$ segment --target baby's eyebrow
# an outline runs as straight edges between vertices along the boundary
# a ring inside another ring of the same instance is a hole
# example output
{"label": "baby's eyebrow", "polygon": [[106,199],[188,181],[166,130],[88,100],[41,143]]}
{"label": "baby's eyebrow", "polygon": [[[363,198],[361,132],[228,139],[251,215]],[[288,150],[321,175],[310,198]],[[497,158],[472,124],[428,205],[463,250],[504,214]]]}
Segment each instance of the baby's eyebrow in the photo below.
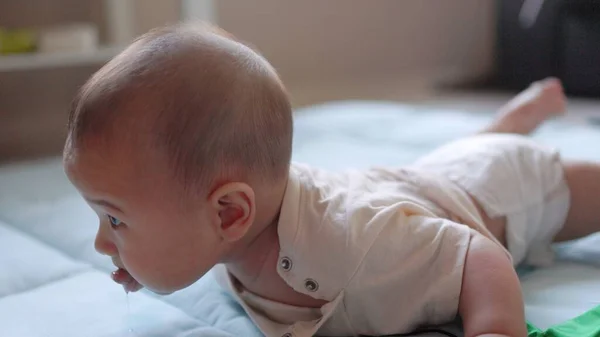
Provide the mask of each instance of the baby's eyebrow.
{"label": "baby's eyebrow", "polygon": [[85,199],[89,202],[97,205],[102,206],[113,209],[119,212],[123,213],[123,212],[120,208],[109,202],[104,200],[96,199]]}

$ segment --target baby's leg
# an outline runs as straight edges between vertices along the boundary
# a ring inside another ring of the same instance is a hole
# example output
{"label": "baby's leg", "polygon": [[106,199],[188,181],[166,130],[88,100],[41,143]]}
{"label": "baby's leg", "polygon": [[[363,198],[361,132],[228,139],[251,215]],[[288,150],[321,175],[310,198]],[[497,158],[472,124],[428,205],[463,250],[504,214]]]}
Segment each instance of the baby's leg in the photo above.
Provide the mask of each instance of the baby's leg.
{"label": "baby's leg", "polygon": [[564,167],[566,181],[570,191],[570,206],[566,221],[564,226],[554,239],[556,241],[567,241],[583,237],[596,232],[600,231],[600,198],[597,197],[600,190],[600,164],[588,162],[565,162]]}
{"label": "baby's leg", "polygon": [[566,98],[561,84],[559,80],[554,78],[549,78],[541,81],[532,83],[528,88],[520,93],[501,108],[497,113],[496,119],[489,125],[479,132],[482,133],[512,133],[525,135],[530,133],[545,121],[550,118],[564,113],[566,108]]}

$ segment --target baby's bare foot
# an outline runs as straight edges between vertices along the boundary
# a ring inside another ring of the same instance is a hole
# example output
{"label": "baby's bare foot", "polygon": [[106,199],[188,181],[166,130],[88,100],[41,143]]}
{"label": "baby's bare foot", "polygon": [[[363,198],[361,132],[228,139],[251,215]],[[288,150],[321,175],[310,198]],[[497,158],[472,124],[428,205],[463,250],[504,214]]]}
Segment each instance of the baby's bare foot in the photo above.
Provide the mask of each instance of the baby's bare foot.
{"label": "baby's bare foot", "polygon": [[538,126],[548,119],[565,113],[566,109],[566,98],[561,84],[559,80],[555,78],[547,78],[547,79],[533,83],[525,90],[520,93],[499,110],[496,120],[487,128],[482,132],[487,133],[505,133],[528,134],[535,130]]}

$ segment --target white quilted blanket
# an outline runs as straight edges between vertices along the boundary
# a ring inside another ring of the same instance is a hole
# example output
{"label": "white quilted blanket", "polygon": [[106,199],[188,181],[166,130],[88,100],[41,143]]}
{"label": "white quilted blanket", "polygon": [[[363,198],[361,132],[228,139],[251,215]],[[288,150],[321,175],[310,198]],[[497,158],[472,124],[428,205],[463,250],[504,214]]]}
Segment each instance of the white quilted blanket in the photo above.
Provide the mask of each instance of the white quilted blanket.
{"label": "white quilted blanket", "polygon": [[[261,336],[240,309],[217,285],[210,273],[188,289],[166,297],[159,297],[146,292],[127,295],[107,277],[111,269],[110,261],[94,252],[92,243],[98,220],[67,182],[58,159],[0,167],[0,336],[5,337],[77,337],[180,336],[218,337],[223,336]],[[436,111],[384,102],[339,102],[298,111],[295,138],[295,160],[333,169],[374,165],[396,165],[409,162],[421,154],[444,142],[475,131],[490,117],[486,114],[474,115],[453,111]],[[562,261],[552,268],[527,272],[522,277],[526,299],[528,320],[543,328],[573,317],[600,303],[600,269],[593,266],[600,256],[600,238],[593,236],[577,243],[558,248]],[[590,126],[553,122],[541,130],[535,137],[563,149],[566,157],[600,160],[600,131]]]}

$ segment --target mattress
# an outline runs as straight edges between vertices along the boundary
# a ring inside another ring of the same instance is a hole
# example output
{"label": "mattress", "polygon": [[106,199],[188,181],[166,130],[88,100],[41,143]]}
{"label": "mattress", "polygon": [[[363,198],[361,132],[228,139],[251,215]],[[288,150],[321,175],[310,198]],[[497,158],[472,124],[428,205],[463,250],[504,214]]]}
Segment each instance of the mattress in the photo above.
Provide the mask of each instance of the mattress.
{"label": "mattress", "polygon": [[[67,181],[58,158],[0,167],[0,336],[20,337],[123,336],[261,336],[259,332],[237,304],[218,286],[211,272],[185,290],[163,297],[144,291],[128,295],[107,276],[112,269],[110,260],[96,253],[92,247],[98,219]],[[490,119],[490,113],[470,114],[465,112],[404,105],[388,102],[344,101],[315,106],[297,111],[294,141],[294,160],[330,169],[363,168],[374,165],[403,165],[443,143],[474,132]],[[538,270],[521,270],[521,276],[525,297],[527,318],[538,327],[545,328],[573,317],[599,304],[600,300],[600,269],[596,265],[600,259],[600,237],[595,235],[585,239],[555,247],[560,260],[552,267]],[[571,123],[557,120],[548,123],[532,137],[559,148],[567,158],[600,160],[600,151],[595,147],[581,145],[600,144],[600,130],[590,125]]]}

